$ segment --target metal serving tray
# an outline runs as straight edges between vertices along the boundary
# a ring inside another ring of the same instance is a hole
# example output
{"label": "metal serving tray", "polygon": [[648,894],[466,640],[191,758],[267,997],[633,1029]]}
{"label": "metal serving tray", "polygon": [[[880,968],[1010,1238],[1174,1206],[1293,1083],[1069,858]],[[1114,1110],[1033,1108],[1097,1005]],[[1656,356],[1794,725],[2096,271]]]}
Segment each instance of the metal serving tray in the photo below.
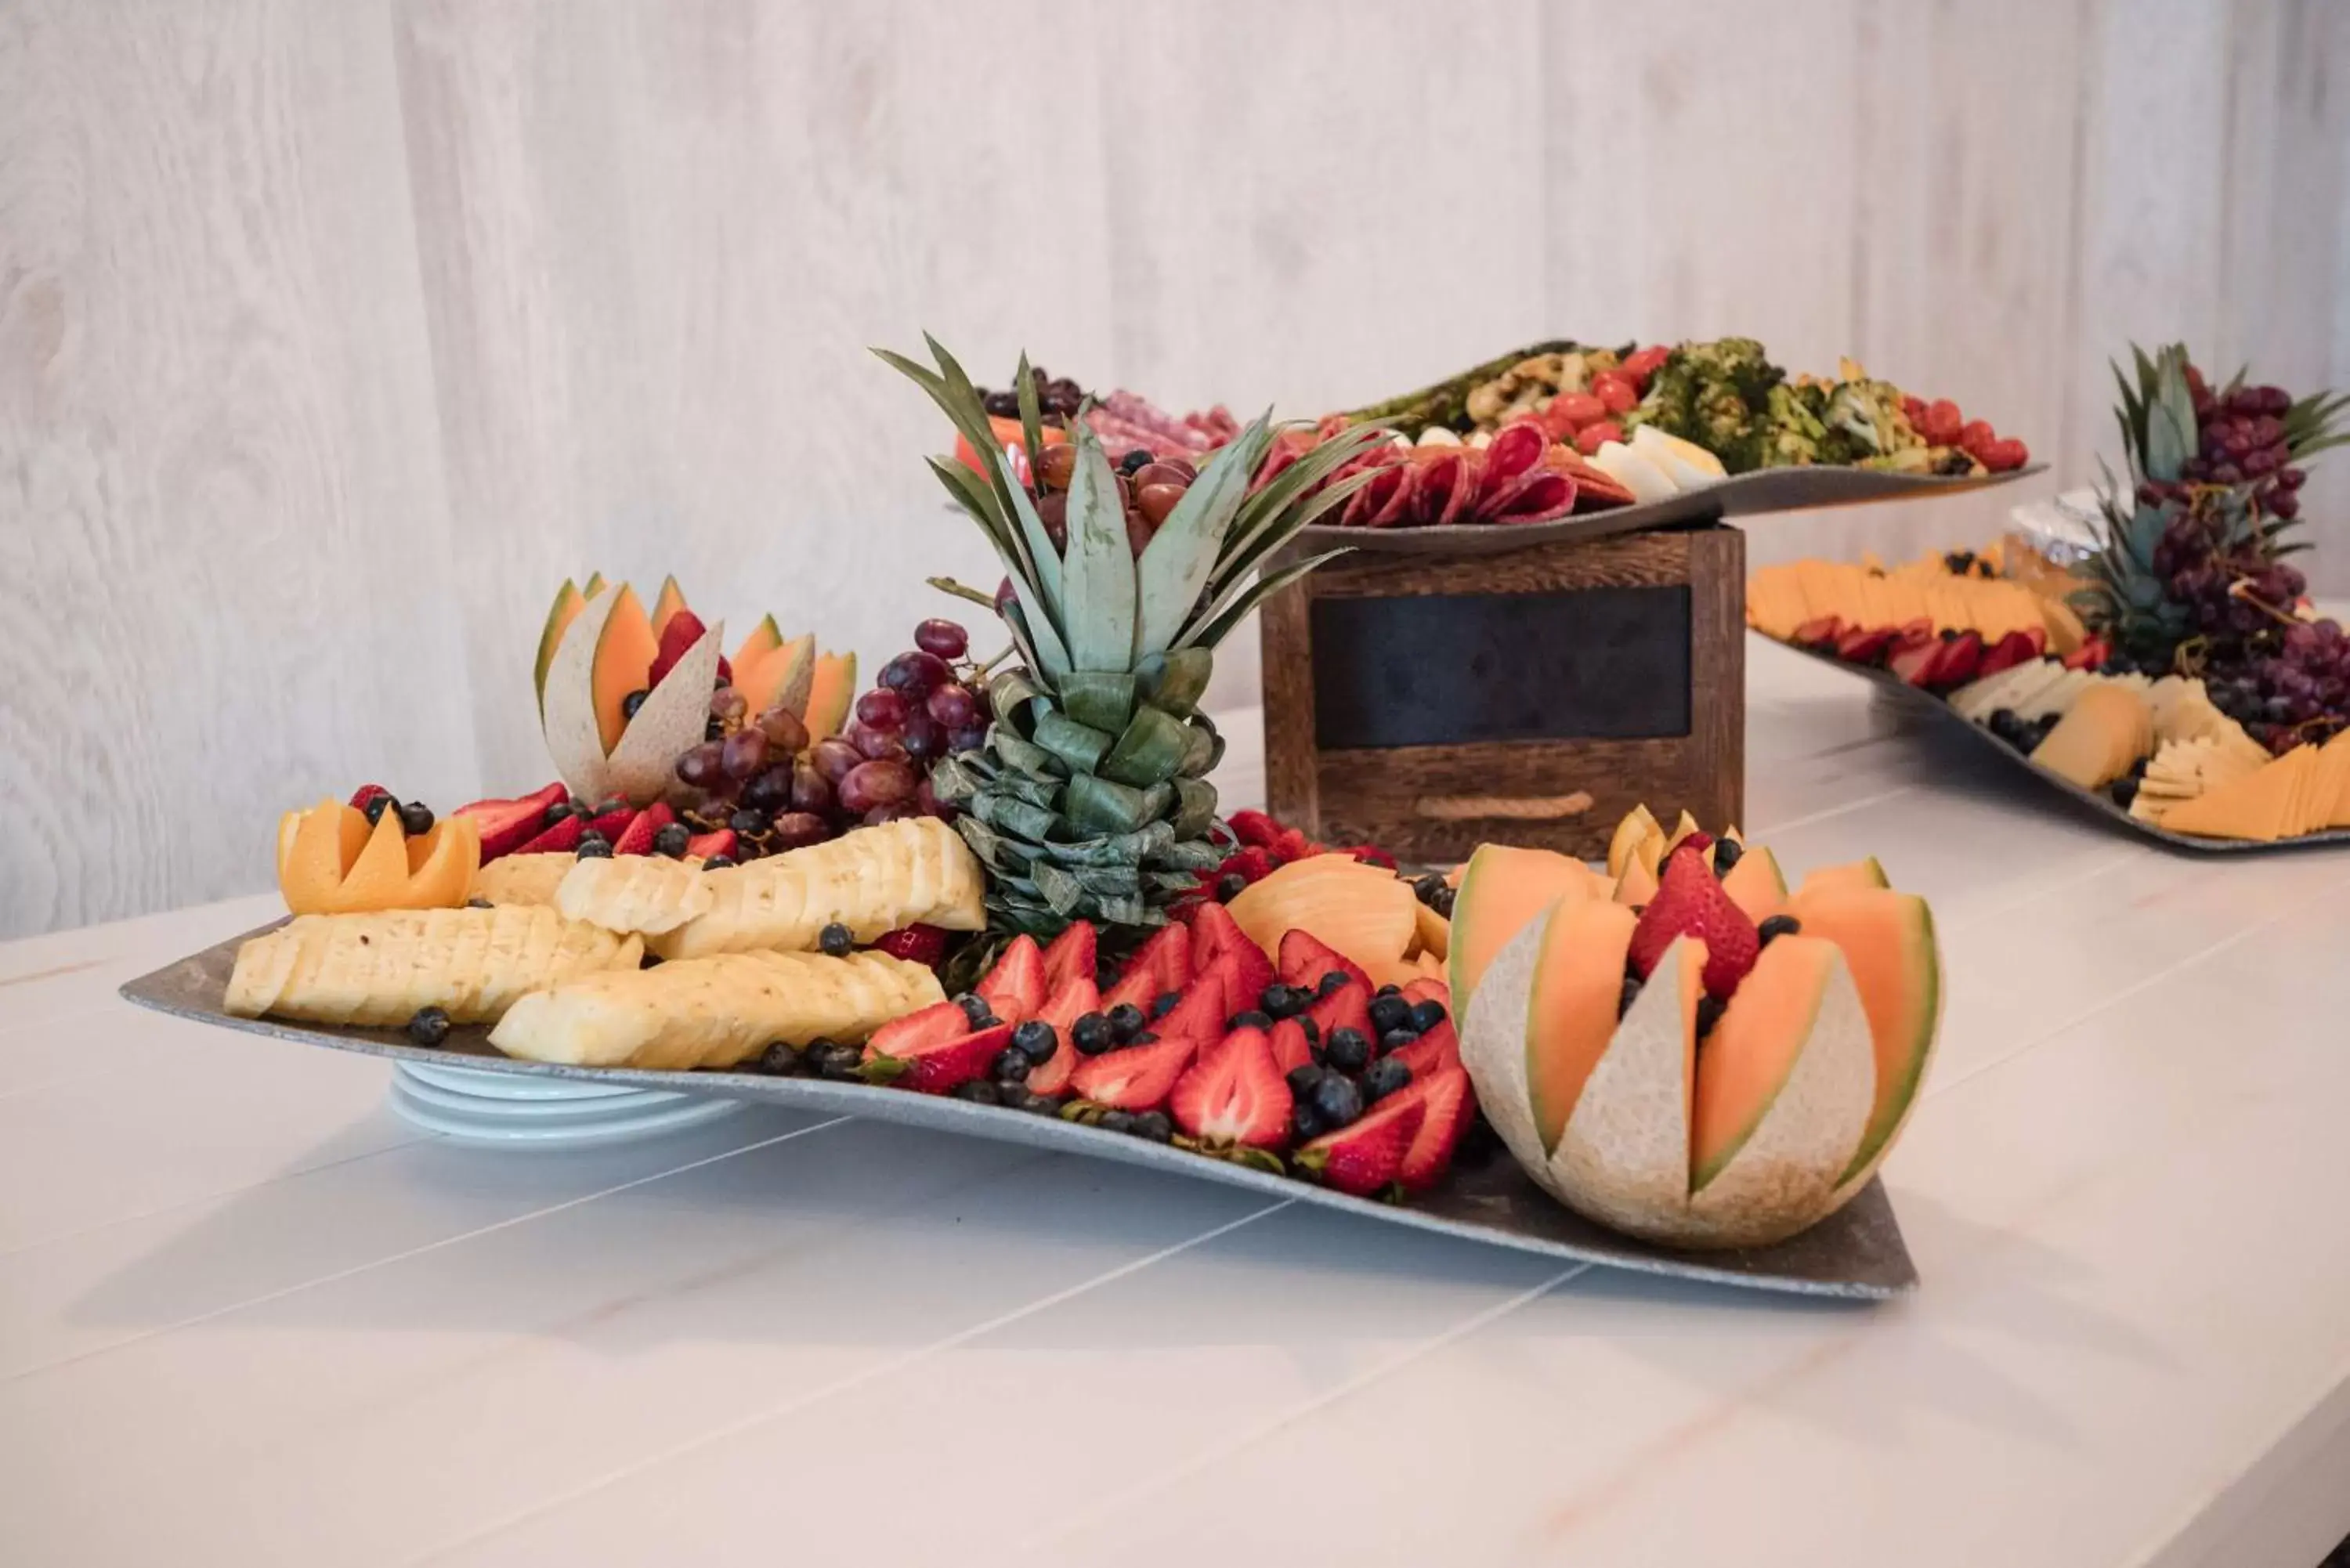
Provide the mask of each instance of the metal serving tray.
{"label": "metal serving tray", "polygon": [[328,1028],[230,1016],[221,1006],[241,936],[185,958],[124,985],[120,994],[136,1004],[194,1021],[348,1052],[491,1072],[582,1080],[632,1089],[681,1090],[876,1119],[1137,1165],[1416,1228],[1555,1257],[1690,1280],[1813,1296],[1867,1301],[1888,1299],[1913,1290],[1918,1279],[1881,1182],[1875,1180],[1839,1212],[1787,1242],[1763,1249],[1690,1254],[1657,1247],[1586,1222],[1541,1191],[1503,1152],[1477,1168],[1457,1169],[1438,1190],[1398,1205],[1374,1201],[1081,1124],[899,1089],[732,1071],[690,1073],[572,1067],[513,1060],[494,1051],[482,1027],[453,1028],[441,1048],[417,1047],[395,1031]]}

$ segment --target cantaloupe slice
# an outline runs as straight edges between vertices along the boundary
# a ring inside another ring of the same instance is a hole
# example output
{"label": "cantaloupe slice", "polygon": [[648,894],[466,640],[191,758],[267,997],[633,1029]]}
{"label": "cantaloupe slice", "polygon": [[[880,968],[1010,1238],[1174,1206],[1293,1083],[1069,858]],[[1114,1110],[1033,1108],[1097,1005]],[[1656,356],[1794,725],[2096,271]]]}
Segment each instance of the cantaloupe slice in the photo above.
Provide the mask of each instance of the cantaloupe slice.
{"label": "cantaloupe slice", "polygon": [[738,673],[782,645],[785,640],[773,616],[769,614],[762,618],[732,657],[730,665]]}
{"label": "cantaloupe slice", "polygon": [[806,633],[747,661],[739,659],[733,663],[733,685],[745,700],[747,712],[754,716],[779,705],[804,715],[813,689],[816,660],[814,635]]}
{"label": "cantaloupe slice", "polygon": [[588,597],[567,577],[559,588],[544,624],[536,652],[534,670],[535,693],[543,714],[547,674],[565,633],[587,603]]}
{"label": "cantaloupe slice", "polygon": [[816,661],[811,691],[803,718],[812,739],[822,739],[838,732],[845,725],[857,686],[857,659],[854,652],[820,655]]}
{"label": "cantaloupe slice", "polygon": [[2215,786],[2167,810],[2161,825],[2169,831],[2252,841],[2272,841],[2284,835],[2293,804],[2303,792],[2303,774],[2314,765],[2316,747],[2300,746],[2251,774]]}
{"label": "cantaloupe slice", "polygon": [[1786,935],[1768,945],[1731,998],[1710,1038],[1699,1049],[1690,1146],[1691,1187],[1687,1241],[1706,1246],[1755,1246],[1782,1240],[1827,1213],[1862,1137],[1874,1097],[1875,1070],[1866,1019],[1840,949],[1822,939]]}
{"label": "cantaloupe slice", "polygon": [[[1417,899],[1409,885],[1391,873],[1343,854],[1326,854],[1292,861],[1244,889],[1225,907],[1236,925],[1272,959],[1277,961],[1282,938],[1292,929],[1304,929],[1366,971],[1384,971],[1402,959],[1415,933]],[[1381,981],[1404,984],[1418,971]]]}
{"label": "cantaloupe slice", "polygon": [[599,739],[607,755],[618,745],[629,720],[622,709],[625,699],[632,692],[646,689],[649,672],[659,649],[650,621],[631,586],[623,584],[618,588],[615,602],[597,638],[590,678]]}
{"label": "cantaloupe slice", "polygon": [[1684,840],[1692,835],[1702,831],[1691,815],[1685,809],[1680,812],[1675,827],[1664,843],[1657,857],[1656,865],[1661,866],[1663,859]]}
{"label": "cantaloupe slice", "polygon": [[1537,1137],[1546,1158],[1555,1148],[1583,1087],[1617,1032],[1625,982],[1625,961],[1638,917],[1614,902],[1592,900],[1559,903],[1542,925],[1540,947],[1535,958],[1524,1034],[1529,1096]]}
{"label": "cantaloupe slice", "polygon": [[1881,888],[1828,888],[1799,896],[1785,911],[1798,921],[1802,935],[1833,942],[1844,955],[1868,1023],[1876,1073],[1875,1095],[1866,1126],[1851,1165],[1839,1179],[1840,1188],[1854,1189],[1866,1181],[1897,1138],[1915,1106],[1936,1042],[1943,1000],[1939,951],[1930,911],[1922,898]]}
{"label": "cantaloupe slice", "polygon": [[651,689],[605,761],[604,793],[619,794],[640,807],[659,798],[671,784],[678,756],[699,742],[705,731],[723,632],[723,623],[708,627]]}
{"label": "cantaloupe slice", "polygon": [[1787,887],[1774,857],[1766,846],[1747,847],[1729,873],[1721,877],[1724,893],[1756,924],[1781,910],[1787,899]]}
{"label": "cantaloupe slice", "polygon": [[1451,923],[1445,917],[1423,902],[1417,905],[1415,911],[1415,936],[1416,956],[1432,958],[1436,962],[1439,974],[1443,973],[1451,945]]}
{"label": "cantaloupe slice", "polygon": [[657,643],[671,618],[688,606],[674,575],[665,576],[650,617],[651,629]]}
{"label": "cantaloupe slice", "polygon": [[1643,844],[1661,832],[1660,826],[1645,805],[1638,805],[1620,820],[1613,834],[1607,858],[1607,872],[1610,877],[1620,878],[1625,869]]}
{"label": "cantaloupe slice", "polygon": [[1701,940],[1682,937],[1670,944],[1586,1080],[1549,1159],[1549,1186],[1581,1214],[1635,1234],[1676,1242],[1689,1231],[1689,1153],[1697,1062],[1696,1016],[1708,949]]}
{"label": "cantaloupe slice", "polygon": [[1455,897],[1448,959],[1450,984],[1460,1007],[1467,1007],[1485,970],[1503,946],[1552,905],[1567,897],[1580,901],[1603,896],[1606,887],[1584,863],[1555,851],[1485,844],[1473,852]]}
{"label": "cantaloupe slice", "polygon": [[1807,875],[1798,888],[1797,897],[1820,889],[1830,888],[1853,887],[1884,888],[1890,886],[1882,865],[1872,856],[1852,863],[1816,868]]}

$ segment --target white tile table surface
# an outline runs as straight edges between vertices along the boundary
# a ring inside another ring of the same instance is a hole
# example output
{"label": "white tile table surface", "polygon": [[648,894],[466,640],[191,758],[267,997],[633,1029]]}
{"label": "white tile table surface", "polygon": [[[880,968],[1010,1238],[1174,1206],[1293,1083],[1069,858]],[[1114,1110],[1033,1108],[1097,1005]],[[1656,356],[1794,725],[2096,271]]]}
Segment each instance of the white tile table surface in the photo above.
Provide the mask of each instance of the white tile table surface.
{"label": "white tile table surface", "polygon": [[[1853,680],[1752,644],[1748,826],[1795,869],[1872,853],[1936,904],[1951,988],[1942,1055],[1887,1181],[1925,1284],[1908,1302],[1862,1311],[1588,1271],[1113,1166],[762,1107],[660,1141],[570,1154],[474,1151],[416,1131],[386,1109],[386,1064],[174,1022],[119,1002],[123,980],[268,918],[267,896],[0,946],[0,1563],[15,1565],[697,1564],[1492,1563],[2309,1568],[2350,1528],[2350,1170],[2339,1128],[2350,1099],[2350,852],[2187,859],[2128,841],[1930,732],[1905,731]],[[1227,798],[1253,798],[1261,777],[1243,745]]]}

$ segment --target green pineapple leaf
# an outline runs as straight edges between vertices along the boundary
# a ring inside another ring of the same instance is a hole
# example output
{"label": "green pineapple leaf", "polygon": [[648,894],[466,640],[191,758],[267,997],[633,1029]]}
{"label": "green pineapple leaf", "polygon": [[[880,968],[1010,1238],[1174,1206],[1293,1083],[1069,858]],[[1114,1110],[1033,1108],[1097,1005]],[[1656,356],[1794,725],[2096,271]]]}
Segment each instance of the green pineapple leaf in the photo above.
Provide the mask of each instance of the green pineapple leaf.
{"label": "green pineapple leaf", "polygon": [[1219,588],[1287,541],[1284,521],[1302,526],[1289,516],[1300,497],[1390,432],[1381,424],[1353,425],[1304,453],[1255,493],[1247,497],[1226,539],[1211,581]]}
{"label": "green pineapple leaf", "polygon": [[1310,574],[1314,569],[1350,551],[1343,548],[1321,554],[1259,577],[1244,586],[1235,582],[1211,606],[1205,622],[1187,631],[1180,646],[1215,647],[1267,597]]}
{"label": "green pineapple leaf", "polygon": [[1068,545],[1063,568],[1063,589],[1069,656],[1073,669],[1084,671],[1125,672],[1132,666],[1135,647],[1137,578],[1115,472],[1092,429],[1081,418],[1072,434],[1077,452],[1068,494],[1066,519]]}
{"label": "green pineapple leaf", "polygon": [[1019,358],[1016,374],[1015,393],[1024,441],[1033,474],[1040,474],[1044,444],[1040,410],[1031,365],[1024,350]]}
{"label": "green pineapple leaf", "polygon": [[1238,513],[1269,438],[1270,412],[1254,421],[1211,457],[1149,543],[1136,564],[1139,598],[1139,624],[1132,652],[1137,658],[1164,652],[1176,639],[1213,575],[1228,529]]}

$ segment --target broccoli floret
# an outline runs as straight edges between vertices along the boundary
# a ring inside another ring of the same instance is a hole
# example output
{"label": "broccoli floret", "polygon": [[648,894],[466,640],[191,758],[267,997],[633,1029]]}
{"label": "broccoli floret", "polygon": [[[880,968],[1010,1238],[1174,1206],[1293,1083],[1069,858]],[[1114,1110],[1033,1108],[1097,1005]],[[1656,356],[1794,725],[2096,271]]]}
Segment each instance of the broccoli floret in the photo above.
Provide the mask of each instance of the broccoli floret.
{"label": "broccoli floret", "polygon": [[1825,402],[1825,391],[1814,382],[1783,383],[1773,388],[1766,404],[1765,466],[1794,466],[1813,464],[1823,461],[1823,449],[1828,434],[1821,411]]}
{"label": "broccoli floret", "polygon": [[1703,446],[1720,457],[1729,472],[1742,472],[1773,462],[1767,410],[1773,390],[1783,383],[1784,372],[1767,359],[1760,342],[1743,337],[1679,345],[1654,374],[1642,402],[1627,419],[1627,427],[1646,423]]}
{"label": "broccoli floret", "polygon": [[1822,419],[1849,455],[1834,460],[1850,462],[1868,457],[1886,456],[1922,443],[1900,410],[1900,389],[1887,382],[1856,378],[1839,382],[1829,393]]}

